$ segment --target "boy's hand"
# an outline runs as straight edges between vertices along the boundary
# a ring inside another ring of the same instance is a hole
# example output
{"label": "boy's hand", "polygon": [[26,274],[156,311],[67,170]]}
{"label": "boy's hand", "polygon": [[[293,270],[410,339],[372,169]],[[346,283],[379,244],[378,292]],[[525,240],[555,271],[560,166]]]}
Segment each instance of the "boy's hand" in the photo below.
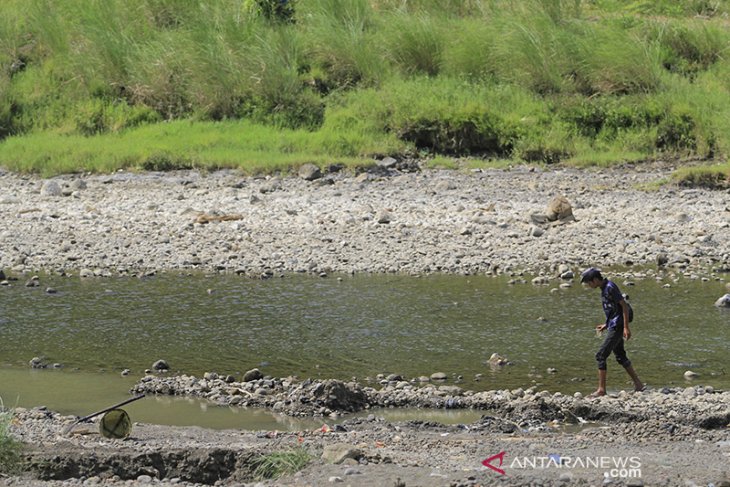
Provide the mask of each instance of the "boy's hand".
{"label": "boy's hand", "polygon": [[606,324],[598,324],[600,325],[596,325],[596,331],[600,333],[601,332],[603,332],[606,328]]}
{"label": "boy's hand", "polygon": [[628,341],[631,337],[632,335],[630,329],[626,327],[624,327],[623,335],[626,340]]}

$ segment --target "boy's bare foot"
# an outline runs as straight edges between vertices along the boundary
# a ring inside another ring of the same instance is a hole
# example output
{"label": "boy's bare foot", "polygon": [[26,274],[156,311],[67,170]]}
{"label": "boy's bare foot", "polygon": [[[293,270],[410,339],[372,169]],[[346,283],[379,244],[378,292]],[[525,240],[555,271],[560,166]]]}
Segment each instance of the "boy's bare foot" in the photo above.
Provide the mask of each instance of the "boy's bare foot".
{"label": "boy's bare foot", "polygon": [[646,389],[646,384],[640,384],[635,386],[635,392],[644,392]]}
{"label": "boy's bare foot", "polygon": [[606,394],[605,390],[601,390],[599,389],[592,393],[587,396],[589,398],[595,398],[603,396],[607,395]]}

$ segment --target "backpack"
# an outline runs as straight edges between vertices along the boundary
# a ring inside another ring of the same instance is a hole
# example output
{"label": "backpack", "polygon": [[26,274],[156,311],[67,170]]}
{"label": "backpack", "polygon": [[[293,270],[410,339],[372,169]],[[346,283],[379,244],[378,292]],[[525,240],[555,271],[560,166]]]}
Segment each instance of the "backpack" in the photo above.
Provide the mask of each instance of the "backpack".
{"label": "backpack", "polygon": [[633,322],[634,318],[634,314],[632,305],[631,304],[628,299],[628,295],[624,294],[623,293],[624,300],[628,307],[628,313],[629,323]]}

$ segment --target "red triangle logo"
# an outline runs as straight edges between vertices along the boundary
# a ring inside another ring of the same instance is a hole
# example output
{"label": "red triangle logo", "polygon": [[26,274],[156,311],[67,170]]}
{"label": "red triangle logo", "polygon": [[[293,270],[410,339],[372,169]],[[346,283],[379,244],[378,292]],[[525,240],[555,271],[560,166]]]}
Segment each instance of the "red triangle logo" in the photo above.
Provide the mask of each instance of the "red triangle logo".
{"label": "red triangle logo", "polygon": [[502,469],[495,466],[490,463],[499,458],[499,467],[501,467],[503,463],[505,453],[507,452],[503,451],[498,454],[492,456],[482,461],[482,464],[487,467],[502,475],[505,475],[505,471]]}

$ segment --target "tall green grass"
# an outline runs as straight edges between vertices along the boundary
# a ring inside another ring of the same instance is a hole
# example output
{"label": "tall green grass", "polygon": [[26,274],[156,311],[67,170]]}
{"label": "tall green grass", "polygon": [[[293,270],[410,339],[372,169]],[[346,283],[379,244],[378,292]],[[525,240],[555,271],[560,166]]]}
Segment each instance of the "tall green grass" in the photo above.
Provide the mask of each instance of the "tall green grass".
{"label": "tall green grass", "polygon": [[[382,155],[431,155],[514,159],[546,163],[603,164],[670,157],[725,157],[729,151],[730,33],[724,24],[730,0],[691,0],[684,2],[629,0],[443,0],[291,0],[285,11],[273,0],[178,2],[171,0],[6,0],[0,20],[0,142],[0,164],[13,169],[44,172],[149,167],[148,159],[170,160],[159,167],[240,167],[248,171],[271,170],[300,162],[342,158],[357,163]],[[208,136],[216,143],[197,143]],[[239,129],[258,138],[240,135]]]}
{"label": "tall green grass", "polygon": [[1,397],[0,400],[0,474],[10,475],[18,473],[21,469],[22,460],[21,455],[22,447],[21,443],[10,434],[10,425],[13,418],[12,411],[4,409]]}
{"label": "tall green grass", "polygon": [[277,479],[283,476],[293,474],[301,470],[309,464],[313,458],[304,448],[299,447],[283,451],[273,452],[261,457],[255,464],[253,475],[256,480]]}

